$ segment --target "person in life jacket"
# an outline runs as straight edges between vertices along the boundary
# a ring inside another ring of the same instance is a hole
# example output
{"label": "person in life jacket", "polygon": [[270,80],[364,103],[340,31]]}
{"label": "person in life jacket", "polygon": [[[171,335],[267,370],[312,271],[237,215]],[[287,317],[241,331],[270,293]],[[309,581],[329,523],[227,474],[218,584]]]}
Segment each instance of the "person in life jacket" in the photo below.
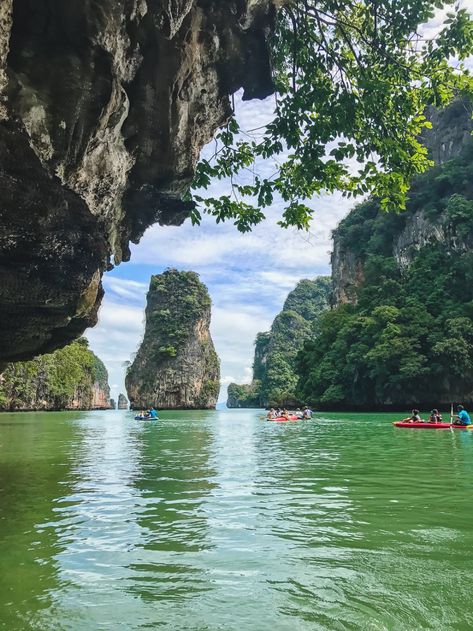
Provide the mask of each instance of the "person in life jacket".
{"label": "person in life jacket", "polygon": [[455,424],[462,425],[466,426],[471,425],[471,419],[468,413],[464,408],[462,405],[458,405],[457,410],[457,418],[456,416]]}
{"label": "person in life jacket", "polygon": [[420,413],[418,409],[413,409],[410,417],[405,418],[402,422],[408,422],[412,423],[417,422],[422,422],[422,420],[420,416]]}
{"label": "person in life jacket", "polygon": [[440,414],[438,409],[433,409],[431,412],[429,419],[429,422],[432,423],[441,423],[442,421],[442,415]]}

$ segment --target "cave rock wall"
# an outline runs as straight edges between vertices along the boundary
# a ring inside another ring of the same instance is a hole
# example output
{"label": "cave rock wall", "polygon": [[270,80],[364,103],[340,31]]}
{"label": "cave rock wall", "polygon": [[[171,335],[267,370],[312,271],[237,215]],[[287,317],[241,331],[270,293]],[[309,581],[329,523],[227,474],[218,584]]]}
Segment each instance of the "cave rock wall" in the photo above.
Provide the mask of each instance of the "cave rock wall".
{"label": "cave rock wall", "polygon": [[192,179],[201,148],[231,114],[229,95],[243,87],[245,98],[264,98],[273,91],[267,42],[275,11],[272,0],[73,0],[2,0],[0,7],[0,277],[0,308],[2,316],[0,335],[0,362],[24,360],[62,346],[79,336],[86,327],[95,325],[102,295],[101,276],[110,265],[130,258],[129,243],[138,241],[146,228],[154,223],[180,225],[191,210],[180,198]]}

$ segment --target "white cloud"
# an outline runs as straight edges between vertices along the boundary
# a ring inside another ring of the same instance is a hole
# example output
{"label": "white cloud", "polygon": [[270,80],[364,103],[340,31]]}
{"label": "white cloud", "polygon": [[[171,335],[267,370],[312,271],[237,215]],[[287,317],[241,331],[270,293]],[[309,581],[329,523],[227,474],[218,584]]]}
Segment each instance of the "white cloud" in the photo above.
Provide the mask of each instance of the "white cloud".
{"label": "white cloud", "polygon": [[232,376],[222,376],[221,379],[221,385],[223,386],[227,386],[231,383],[232,383],[236,382],[236,378]]}
{"label": "white cloud", "polygon": [[119,392],[125,393],[124,382],[124,363],[129,360],[136,351],[143,335],[143,322],[144,314],[142,308],[114,302],[107,294],[99,313],[99,323],[95,328],[87,330],[86,335],[92,349],[104,362],[109,373],[109,381],[111,385],[112,397],[116,399]]}
{"label": "white cloud", "polygon": [[105,289],[109,295],[119,299],[123,299],[133,301],[137,300],[141,303],[143,300],[143,295],[147,292],[148,288],[147,284],[131,280],[127,280],[110,276],[104,276],[104,285]]}

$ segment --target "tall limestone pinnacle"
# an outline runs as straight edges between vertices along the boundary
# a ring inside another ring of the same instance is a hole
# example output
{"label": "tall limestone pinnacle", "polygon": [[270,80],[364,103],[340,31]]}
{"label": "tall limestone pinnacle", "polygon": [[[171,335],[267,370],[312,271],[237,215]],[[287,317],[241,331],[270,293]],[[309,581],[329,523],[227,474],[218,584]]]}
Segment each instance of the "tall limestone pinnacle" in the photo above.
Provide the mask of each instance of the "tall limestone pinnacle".
{"label": "tall limestone pinnacle", "polygon": [[128,401],[125,396],[124,394],[120,393],[118,399],[118,409],[121,410],[128,410]]}
{"label": "tall limestone pinnacle", "polygon": [[126,386],[132,409],[146,408],[151,405],[167,409],[215,409],[220,386],[220,365],[209,330],[211,311],[211,301],[206,287],[200,281],[196,273],[170,269],[159,275],[152,276],[147,297],[146,318],[144,338],[135,358],[128,370],[126,378]]}

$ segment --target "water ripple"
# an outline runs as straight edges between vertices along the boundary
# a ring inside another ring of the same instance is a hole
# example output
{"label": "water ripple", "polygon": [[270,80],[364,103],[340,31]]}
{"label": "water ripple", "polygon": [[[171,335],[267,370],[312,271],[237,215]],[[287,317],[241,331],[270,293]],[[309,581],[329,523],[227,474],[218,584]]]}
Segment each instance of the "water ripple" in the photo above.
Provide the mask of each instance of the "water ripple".
{"label": "water ripple", "polygon": [[470,603],[471,563],[473,540],[470,481],[473,473],[473,432],[419,432],[393,429],[388,415],[327,415],[312,422],[278,425],[261,421],[257,412],[240,410],[221,413],[169,413],[157,424],[134,423],[131,413],[4,415],[0,420],[0,531],[2,539],[0,591],[0,625],[6,629],[63,630],[128,629],[291,631],[367,629],[394,631],[473,629],[473,607]]}

